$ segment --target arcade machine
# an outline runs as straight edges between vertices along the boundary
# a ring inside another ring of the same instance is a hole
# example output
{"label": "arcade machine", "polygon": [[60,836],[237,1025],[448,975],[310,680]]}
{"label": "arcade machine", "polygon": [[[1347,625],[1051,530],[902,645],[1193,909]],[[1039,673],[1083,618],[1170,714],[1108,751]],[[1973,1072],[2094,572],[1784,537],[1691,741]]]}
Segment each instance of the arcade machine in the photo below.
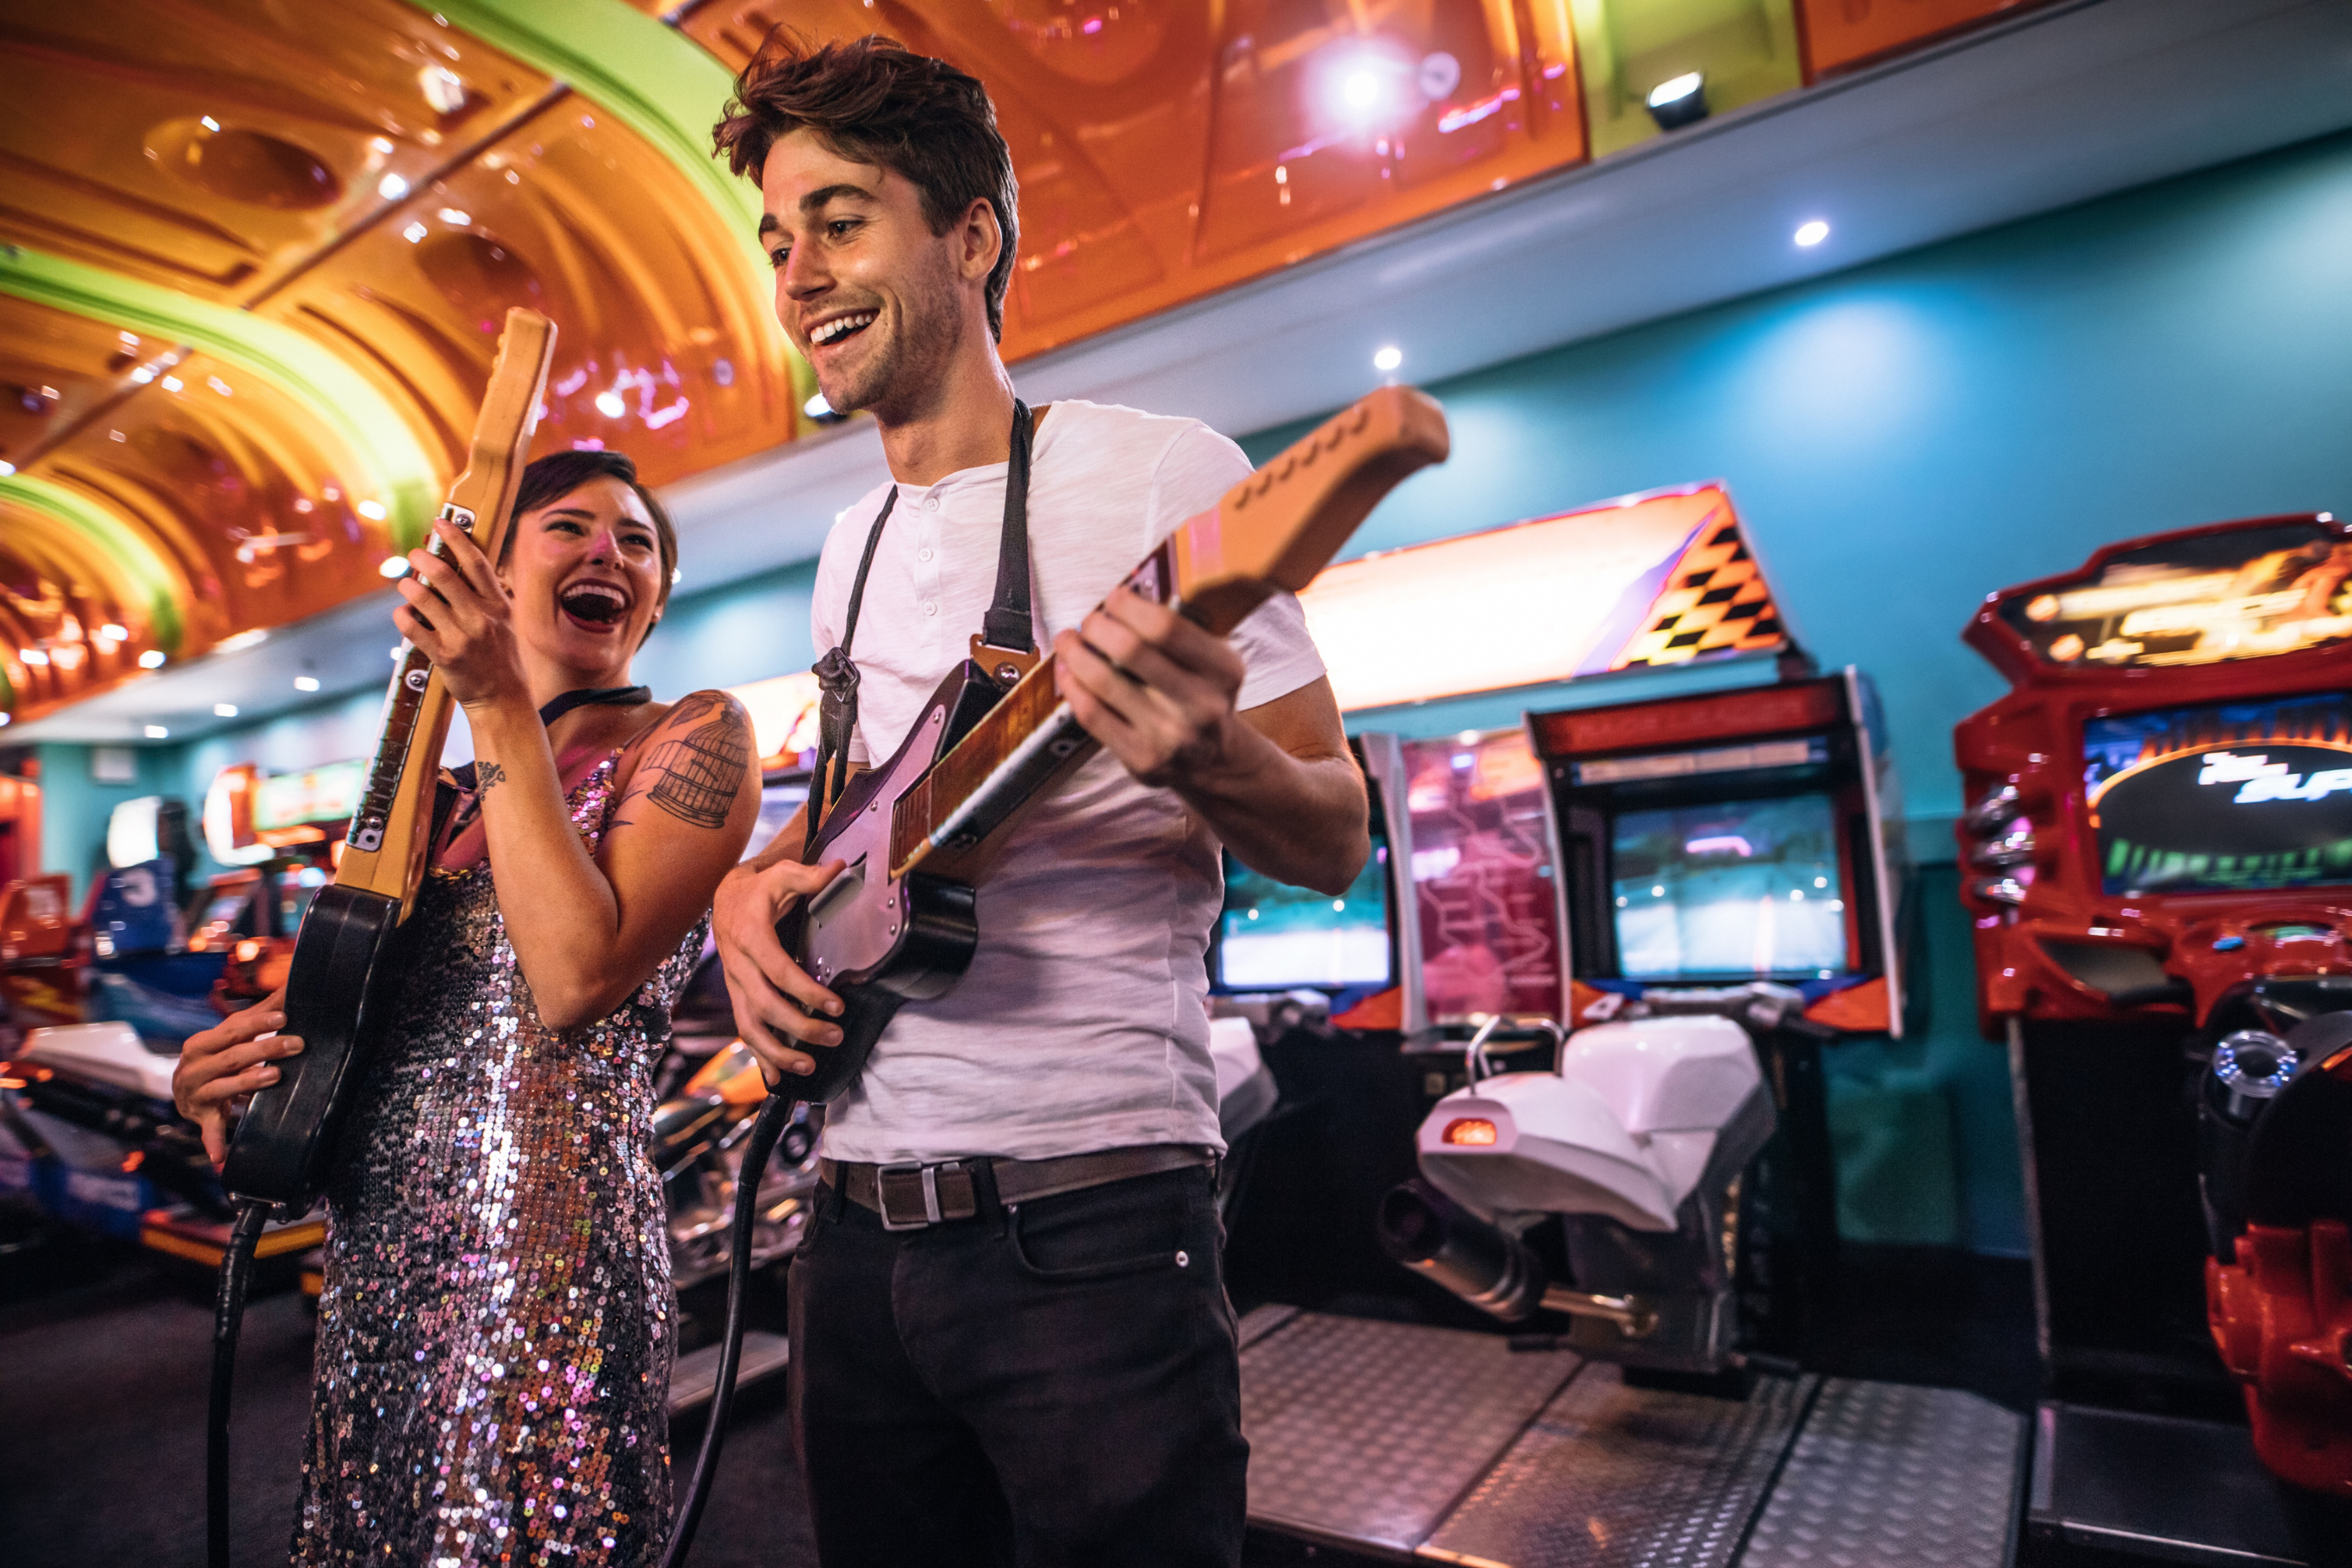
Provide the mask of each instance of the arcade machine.
{"label": "arcade machine", "polygon": [[2038,1410],[2027,1544],[2030,1560],[2296,1563],[2347,1561],[2352,1542],[2352,529],[2321,513],[2221,524],[2106,546],[2076,572],[1991,595],[1964,635],[2014,686],[1956,731],[1967,807],[1959,826],[1964,900],[1974,918],[1981,1024],[2008,1045],[2033,1229],[2038,1326],[2049,1395]]}
{"label": "arcade machine", "polygon": [[[1801,1367],[1809,1316],[1833,1265],[1835,1219],[1818,1053],[1841,1034],[1904,1031],[1903,901],[1906,873],[1894,777],[1867,682],[1852,670],[1763,688],[1530,716],[1525,731],[1399,746],[1387,756],[1405,806],[1394,863],[1418,895],[1423,984],[1397,1011],[1428,1040],[1477,1020],[1458,1063],[1465,1081],[1437,1100],[1418,1131],[1418,1179],[1391,1192],[1379,1218],[1395,1260],[1486,1316],[1488,1332],[1263,1307],[1243,1320],[1244,1428],[1252,1442],[1251,1512],[1262,1531],[1364,1555],[1513,1565],[1667,1561],[1727,1567],[1805,1560],[1830,1545],[1858,1563],[1912,1553],[1992,1568],[2007,1560],[2023,1422],[1968,1393],[1817,1377]],[[1429,885],[1486,861],[1458,898],[1429,898]],[[1542,1046],[1499,1063],[1493,1047],[1515,1026]],[[1896,1472],[1927,1479],[1927,1493],[1887,1483]],[[1513,984],[1545,974],[1549,997]]]}

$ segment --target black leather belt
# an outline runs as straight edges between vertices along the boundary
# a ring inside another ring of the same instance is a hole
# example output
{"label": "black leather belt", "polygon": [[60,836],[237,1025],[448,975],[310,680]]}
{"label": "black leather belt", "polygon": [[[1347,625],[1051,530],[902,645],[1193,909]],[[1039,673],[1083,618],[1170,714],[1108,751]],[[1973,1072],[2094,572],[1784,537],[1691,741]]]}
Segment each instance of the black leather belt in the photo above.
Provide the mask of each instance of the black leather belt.
{"label": "black leather belt", "polygon": [[916,1163],[880,1164],[819,1160],[819,1174],[825,1184],[881,1217],[886,1230],[901,1231],[973,1217],[981,1211],[975,1170],[984,1163],[990,1169],[999,1204],[1008,1206],[1140,1176],[1214,1164],[1215,1154],[1202,1146],[1160,1144],[1133,1147],[1036,1161],[982,1157],[929,1164]]}

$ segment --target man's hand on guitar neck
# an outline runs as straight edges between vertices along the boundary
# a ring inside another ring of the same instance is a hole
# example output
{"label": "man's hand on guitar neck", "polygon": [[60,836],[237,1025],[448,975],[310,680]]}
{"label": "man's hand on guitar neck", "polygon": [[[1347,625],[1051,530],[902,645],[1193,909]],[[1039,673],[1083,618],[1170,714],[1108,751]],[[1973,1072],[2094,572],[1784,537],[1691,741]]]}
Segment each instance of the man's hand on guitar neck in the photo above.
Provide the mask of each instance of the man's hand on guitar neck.
{"label": "man's hand on guitar neck", "polygon": [[816,1059],[799,1047],[824,1048],[840,1044],[843,1032],[828,1020],[841,1012],[840,998],[809,976],[782,949],[774,928],[794,900],[814,897],[842,869],[840,861],[807,866],[798,857],[805,837],[804,810],[795,814],[761,853],[728,874],[721,881],[713,901],[713,928],[739,1034],[748,1047],[778,1074],[805,1076],[816,1070]]}
{"label": "man's hand on guitar neck", "polygon": [[1055,660],[1058,690],[1082,726],[1142,784],[1173,789],[1245,865],[1276,879],[1338,895],[1350,884],[1369,856],[1368,798],[1327,679],[1243,712],[1236,708],[1246,668],[1232,645],[1165,607],[1120,587],[1075,630],[1055,637]]}

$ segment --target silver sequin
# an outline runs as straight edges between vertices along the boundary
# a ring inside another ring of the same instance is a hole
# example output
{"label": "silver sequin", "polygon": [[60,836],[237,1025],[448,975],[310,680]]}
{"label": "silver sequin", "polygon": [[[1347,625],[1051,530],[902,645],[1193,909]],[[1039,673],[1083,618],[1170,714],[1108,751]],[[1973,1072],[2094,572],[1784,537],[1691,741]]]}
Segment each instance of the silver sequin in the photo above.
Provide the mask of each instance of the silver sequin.
{"label": "silver sequin", "polygon": [[[657,1557],[670,1516],[666,1404],[674,1351],[665,1204],[648,1153],[654,1067],[669,1037],[669,1005],[690,974],[708,926],[700,921],[648,982],[607,1018],[563,1032],[542,1026],[507,937],[488,868],[431,872],[394,954],[406,984],[359,1100],[329,1187],[330,1238],[320,1309],[313,1414],[292,1556],[296,1564],[540,1565],[638,1564]],[[593,853],[613,806],[614,752],[567,797],[572,820]]]}

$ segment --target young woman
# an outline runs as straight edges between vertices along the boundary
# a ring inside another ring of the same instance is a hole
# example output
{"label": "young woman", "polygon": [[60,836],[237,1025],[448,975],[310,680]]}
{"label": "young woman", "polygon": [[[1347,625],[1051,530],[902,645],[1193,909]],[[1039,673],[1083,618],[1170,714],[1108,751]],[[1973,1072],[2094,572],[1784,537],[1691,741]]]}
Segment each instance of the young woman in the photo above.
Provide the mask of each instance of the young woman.
{"label": "young woman", "polygon": [[[740,705],[712,690],[664,708],[630,682],[631,658],[664,608],[677,553],[669,521],[624,456],[574,451],[540,459],[525,472],[505,558],[494,566],[463,532],[442,526],[443,556],[413,551],[394,621],[431,658],[467,715],[477,760],[448,805],[426,881],[395,952],[404,988],[359,1099],[329,1184],[330,1232],[313,1409],[292,1558],[298,1563],[638,1563],[657,1556],[669,1520],[666,1403],[673,1353],[665,1201],[648,1154],[654,1066],[669,1036],[669,1006],[700,951],[714,887],[740,855],[759,808],[756,751]],[[301,1042],[280,1034],[282,994],[186,1042],[174,1090],[218,1163],[232,1105],[271,1081]]]}

